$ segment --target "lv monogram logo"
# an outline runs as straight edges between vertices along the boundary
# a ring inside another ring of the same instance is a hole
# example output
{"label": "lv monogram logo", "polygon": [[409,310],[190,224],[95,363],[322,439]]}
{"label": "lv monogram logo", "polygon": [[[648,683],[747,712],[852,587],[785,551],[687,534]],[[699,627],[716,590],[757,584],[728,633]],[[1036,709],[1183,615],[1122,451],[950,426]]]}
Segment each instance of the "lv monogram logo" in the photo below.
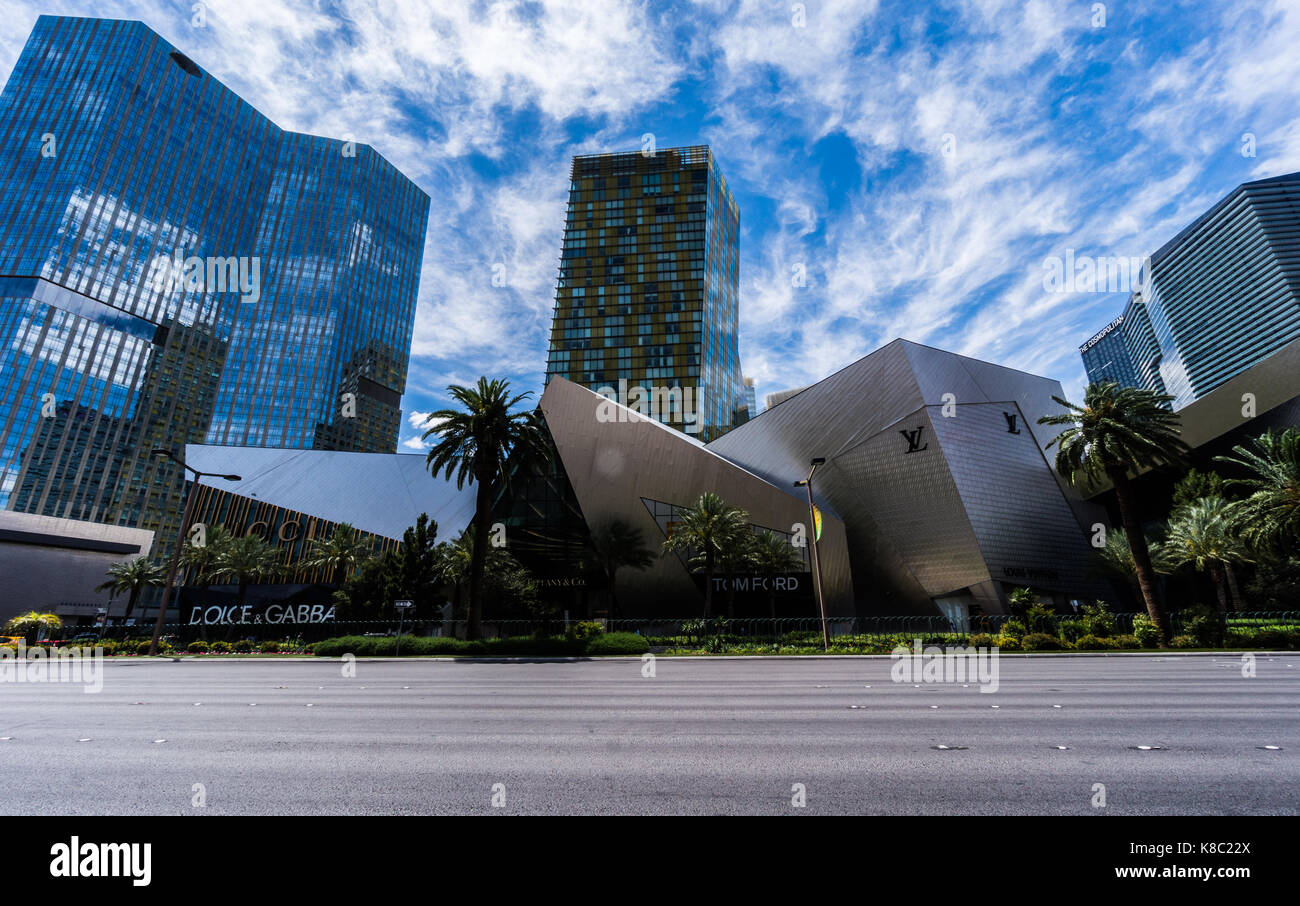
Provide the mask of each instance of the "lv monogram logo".
{"label": "lv monogram logo", "polygon": [[899,433],[904,436],[908,443],[908,448],[904,454],[908,454],[922,451],[928,448],[928,443],[922,446],[921,441],[924,426],[919,426],[911,431],[905,430],[900,430]]}
{"label": "lv monogram logo", "polygon": [[1008,428],[1008,433],[1015,434],[1019,434],[1021,433],[1017,425],[1018,415],[1014,413],[1004,412],[1004,416],[1007,422]]}

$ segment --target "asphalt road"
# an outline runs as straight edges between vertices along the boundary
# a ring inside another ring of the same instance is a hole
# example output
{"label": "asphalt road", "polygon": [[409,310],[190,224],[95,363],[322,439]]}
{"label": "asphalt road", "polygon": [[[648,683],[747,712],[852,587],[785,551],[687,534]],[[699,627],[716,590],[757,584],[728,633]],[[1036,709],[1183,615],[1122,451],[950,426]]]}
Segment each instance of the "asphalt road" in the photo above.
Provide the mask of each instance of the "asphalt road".
{"label": "asphalt road", "polygon": [[[338,661],[108,661],[100,694],[85,694],[79,686],[0,683],[0,814],[421,814],[614,813],[653,814],[1295,814],[1300,813],[1300,658],[1299,654],[1259,657],[1256,677],[1243,678],[1239,657],[1003,657],[997,693],[981,693],[977,686],[893,683],[888,659],[658,659],[656,677],[645,678],[638,658],[577,662],[360,661],[349,679]],[[794,784],[804,785],[806,806],[792,806]],[[496,784],[504,784],[504,807],[492,805]],[[1095,783],[1105,786],[1105,807],[1098,809]]]}

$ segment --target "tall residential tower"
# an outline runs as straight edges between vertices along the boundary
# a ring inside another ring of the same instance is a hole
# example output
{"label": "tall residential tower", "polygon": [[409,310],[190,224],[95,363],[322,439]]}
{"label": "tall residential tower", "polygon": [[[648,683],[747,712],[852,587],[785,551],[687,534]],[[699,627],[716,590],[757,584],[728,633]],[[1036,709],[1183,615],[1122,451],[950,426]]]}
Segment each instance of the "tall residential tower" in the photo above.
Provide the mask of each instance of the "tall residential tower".
{"label": "tall residential tower", "polygon": [[635,406],[639,397],[645,402],[638,410],[705,441],[717,437],[744,420],[746,397],[738,354],[738,209],[708,146],[574,157],[546,378],[558,375],[600,392],[619,393],[619,401]]}

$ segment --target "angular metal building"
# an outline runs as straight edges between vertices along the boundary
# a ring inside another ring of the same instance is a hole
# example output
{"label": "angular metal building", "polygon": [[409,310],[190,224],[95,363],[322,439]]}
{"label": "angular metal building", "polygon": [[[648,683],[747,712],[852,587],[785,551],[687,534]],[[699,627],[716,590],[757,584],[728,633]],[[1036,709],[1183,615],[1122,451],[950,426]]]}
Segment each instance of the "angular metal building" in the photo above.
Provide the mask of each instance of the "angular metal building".
{"label": "angular metal building", "polygon": [[[797,547],[799,531],[808,539],[810,515],[804,494],[782,477],[771,480],[746,469],[681,432],[635,412],[564,378],[553,377],[539,403],[582,516],[591,532],[617,519],[640,531],[648,547],[658,552],[682,512],[709,491],[747,512],[752,526],[787,537],[805,556],[805,568],[790,575],[772,579],[779,615],[816,615],[807,545]],[[627,615],[685,617],[699,613],[703,578],[692,574],[678,555],[659,556],[643,573],[625,569],[619,576],[617,592],[621,610]],[[826,513],[818,546],[827,614],[853,615],[853,593],[844,523]],[[737,614],[765,615],[762,599],[768,580],[747,574],[730,580],[739,583]],[[725,577],[714,580],[714,611],[728,591]]]}
{"label": "angular metal building", "polygon": [[[818,547],[828,615],[943,614],[959,626],[973,613],[1005,613],[1009,589],[1026,585],[1059,609],[1111,594],[1088,573],[1091,526],[1106,516],[1055,475],[1045,446],[1056,434],[1036,423],[1040,416],[1061,411],[1051,397],[1063,394],[1056,381],[898,339],[784,401],[707,445],[648,416],[557,375],[552,377],[539,403],[554,455],[547,475],[518,481],[494,508],[493,521],[503,523],[509,551],[532,572],[548,599],[574,616],[607,614],[608,600],[590,565],[590,541],[616,520],[638,531],[653,560],[648,569],[620,571],[615,591],[620,616],[681,617],[702,614],[703,576],[678,555],[660,553],[684,512],[709,491],[747,512],[752,526],[786,536],[805,559],[802,567],[784,576],[714,575],[714,612],[759,617],[774,607],[779,616],[816,616],[811,550],[796,542],[812,523],[805,491],[795,487],[815,457],[827,460],[815,473],[813,491],[823,522]],[[285,547],[289,560],[314,518],[318,534],[344,521],[393,543],[421,511],[438,520],[440,538],[451,537],[471,521],[474,496],[424,472],[423,457],[190,446],[189,457],[202,468],[243,474],[238,486],[200,488],[202,517],[242,534],[253,530]]]}
{"label": "angular metal building", "polygon": [[709,450],[778,486],[804,476],[814,456],[828,460],[816,475],[815,498],[845,523],[857,614],[934,613],[936,608],[959,623],[971,612],[1005,613],[1007,590],[1026,585],[1059,607],[1107,593],[1086,574],[1090,547],[1086,528],[1101,516],[1056,476],[1043,449],[1055,433],[1037,424],[1039,416],[1062,411],[1051,397],[1063,395],[1059,382],[899,339],[795,395],[708,445]]}

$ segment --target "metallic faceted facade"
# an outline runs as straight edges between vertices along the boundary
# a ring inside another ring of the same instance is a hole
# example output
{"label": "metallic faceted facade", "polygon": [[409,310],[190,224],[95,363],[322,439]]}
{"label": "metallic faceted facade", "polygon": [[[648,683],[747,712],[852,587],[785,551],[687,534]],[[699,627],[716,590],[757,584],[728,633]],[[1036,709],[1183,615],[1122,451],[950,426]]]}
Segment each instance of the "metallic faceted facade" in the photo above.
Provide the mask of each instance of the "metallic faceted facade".
{"label": "metallic faceted facade", "polygon": [[739,211],[709,147],[700,146],[574,157],[546,375],[547,382],[557,375],[594,389],[612,388],[622,403],[635,402],[627,387],[661,388],[690,394],[665,401],[655,412],[666,423],[706,440],[723,434],[742,418],[746,400],[738,353]]}
{"label": "metallic faceted facade", "polygon": [[[1126,308],[1121,331],[1132,367],[1128,383],[1174,396],[1173,408],[1183,408],[1300,335],[1300,172],[1241,185],[1152,255],[1149,274]],[[1085,355],[1083,360],[1090,380],[1112,379],[1103,365],[1110,357]]]}
{"label": "metallic faceted facade", "polygon": [[1025,585],[1062,605],[1080,595],[1102,596],[1106,592],[1086,573],[1090,548],[1085,527],[1101,514],[1056,476],[1042,449],[1055,435],[1036,423],[1039,416],[1061,410],[1051,399],[1062,392],[1058,382],[898,339],[772,407],[752,421],[708,445],[708,449],[777,485],[804,477],[814,457],[828,460],[815,474],[814,489],[818,503],[845,523],[858,614],[934,613],[937,608],[959,623],[970,612],[1004,613],[1008,589]]}
{"label": "metallic faceted facade", "polygon": [[0,99],[0,507],[53,516],[159,529],[163,543],[175,533],[184,487],[177,467],[148,455],[151,447],[201,442],[393,452],[396,446],[429,198],[370,148],[282,131],[140,22],[43,16],[38,20]]}
{"label": "metallic faceted facade", "polygon": [[[619,407],[623,419],[602,417],[614,404],[570,381],[558,377],[550,382],[539,403],[585,522],[593,531],[616,518],[639,530],[648,547],[657,552],[671,529],[674,514],[693,505],[703,493],[712,492],[749,513],[750,524],[790,537],[796,525],[803,526],[806,534],[810,517],[806,498],[788,482],[774,482],[742,467],[681,432]],[[683,617],[701,613],[702,578],[692,575],[681,558],[671,554],[658,557],[646,571],[623,570],[618,577],[618,596],[621,613],[641,616]],[[850,575],[844,524],[833,514],[825,512],[819,548],[828,614],[853,615],[853,581]],[[795,589],[783,592],[778,605],[780,615],[816,616],[810,573],[798,575]],[[714,613],[725,613],[725,590],[715,586]],[[753,576],[741,579],[752,587]]]}

